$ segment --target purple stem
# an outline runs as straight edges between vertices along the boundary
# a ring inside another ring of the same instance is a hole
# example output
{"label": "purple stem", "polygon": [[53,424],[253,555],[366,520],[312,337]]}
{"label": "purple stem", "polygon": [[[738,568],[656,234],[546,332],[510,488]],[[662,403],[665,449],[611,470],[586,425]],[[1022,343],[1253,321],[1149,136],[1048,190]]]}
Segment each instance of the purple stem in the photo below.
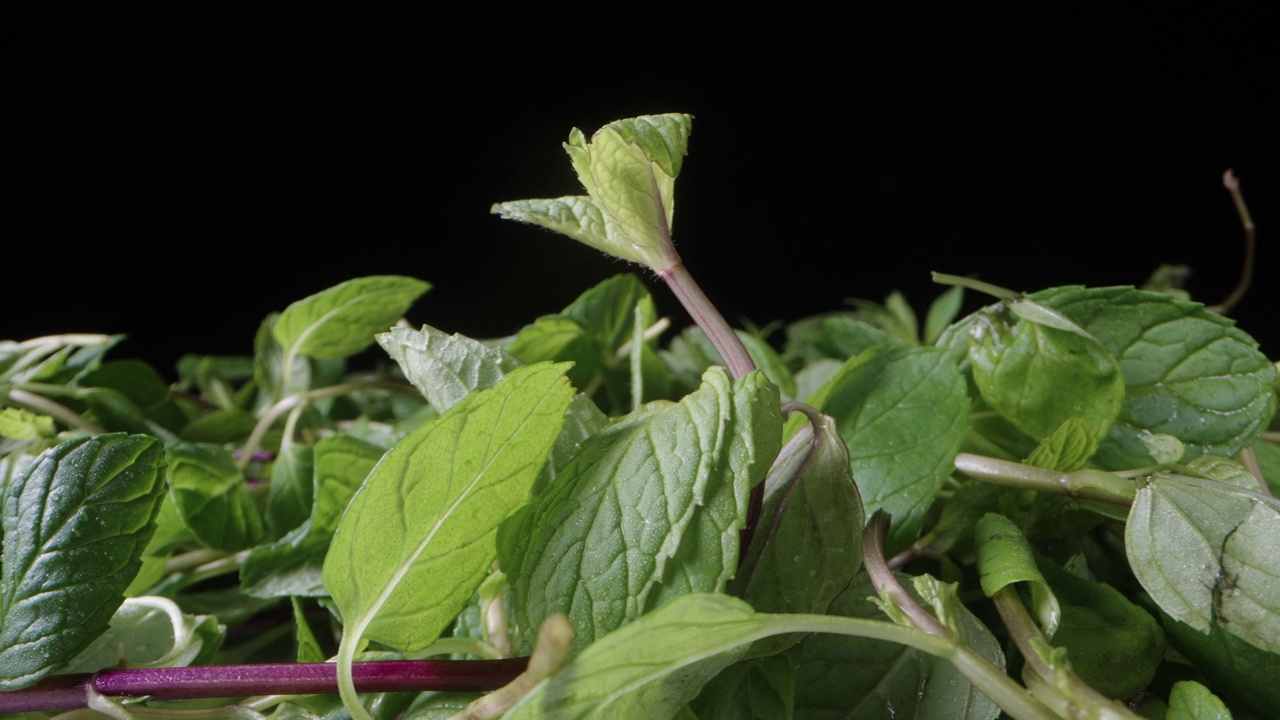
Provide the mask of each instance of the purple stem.
{"label": "purple stem", "polygon": [[[0,714],[9,713],[66,710],[86,707],[86,693],[90,688],[106,696],[147,697],[160,701],[284,694],[337,694],[337,665],[333,663],[277,663],[104,671],[96,674],[68,674],[49,677],[30,687],[12,692],[0,692]],[[353,672],[357,692],[448,691],[491,691],[506,685],[526,669],[527,657],[496,660],[455,661],[385,661],[354,663]]]}

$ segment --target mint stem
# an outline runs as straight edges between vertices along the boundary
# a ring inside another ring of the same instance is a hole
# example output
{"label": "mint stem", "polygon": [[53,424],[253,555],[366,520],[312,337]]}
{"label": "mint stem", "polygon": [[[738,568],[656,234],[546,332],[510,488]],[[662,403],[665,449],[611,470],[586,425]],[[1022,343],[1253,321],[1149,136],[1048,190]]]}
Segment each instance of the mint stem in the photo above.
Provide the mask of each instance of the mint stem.
{"label": "mint stem", "polygon": [[756,370],[755,364],[741,341],[725,319],[716,309],[681,262],[672,263],[657,273],[665,281],[694,321],[706,334],[725,362],[731,374],[738,379]]}
{"label": "mint stem", "polygon": [[[122,697],[145,697],[159,701],[241,697],[272,694],[337,694],[337,665],[333,663],[278,663],[105,671],[95,674],[72,674],[52,676],[24,690],[0,693],[0,714],[65,710],[87,707],[87,691],[91,689],[103,695]],[[436,661],[384,661],[355,663],[352,670],[357,692],[448,691],[491,691],[508,684],[526,669],[527,657],[497,660]]]}

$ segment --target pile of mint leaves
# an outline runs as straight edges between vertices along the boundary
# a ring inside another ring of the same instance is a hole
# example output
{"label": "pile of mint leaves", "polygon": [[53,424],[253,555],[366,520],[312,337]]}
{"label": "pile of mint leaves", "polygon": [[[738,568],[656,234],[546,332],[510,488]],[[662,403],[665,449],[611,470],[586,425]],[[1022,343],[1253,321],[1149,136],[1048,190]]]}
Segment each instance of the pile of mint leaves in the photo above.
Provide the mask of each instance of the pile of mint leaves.
{"label": "pile of mint leaves", "polygon": [[[531,319],[511,337],[478,340],[404,318],[432,285],[410,276],[358,277],[297,301],[260,323],[249,356],[184,356],[172,384],[147,363],[111,355],[121,336],[63,335],[0,342],[0,712],[36,717],[439,718],[1130,718],[1280,718],[1280,507],[1266,479],[1280,477],[1273,433],[1277,368],[1233,321],[1169,285],[1054,287],[1026,294],[943,274],[922,318],[899,293],[764,330],[730,327],[683,265],[672,241],[675,182],[687,152],[692,116],[676,113],[616,120],[589,136],[574,128],[564,146],[586,195],[496,203],[493,214],[580,240],[661,280],[695,321],[681,330],[659,315],[643,276],[627,271],[587,289],[562,312]],[[986,305],[962,316],[966,292]]]}

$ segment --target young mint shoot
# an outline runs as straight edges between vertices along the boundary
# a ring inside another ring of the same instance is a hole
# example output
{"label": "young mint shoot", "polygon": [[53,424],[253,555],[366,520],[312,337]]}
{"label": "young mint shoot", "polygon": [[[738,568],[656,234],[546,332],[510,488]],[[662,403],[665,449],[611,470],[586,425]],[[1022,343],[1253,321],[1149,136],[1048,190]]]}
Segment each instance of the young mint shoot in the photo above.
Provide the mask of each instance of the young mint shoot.
{"label": "young mint shoot", "polygon": [[[940,293],[920,316],[901,292],[778,324],[778,334],[731,326],[686,270],[672,238],[677,181],[691,145],[692,115],[671,113],[615,120],[589,135],[574,128],[564,146],[583,195],[494,203],[492,213],[568,236],[641,268],[584,288],[570,305],[532,317],[517,309],[508,338],[477,338],[414,320],[432,284],[404,274],[356,278],[301,299],[244,331],[246,355],[183,358],[173,384],[143,362],[113,356],[120,336],[67,334],[0,343],[0,713],[46,718],[87,709],[113,717],[432,718],[776,718],[909,716],[925,720],[1280,717],[1280,522],[1276,363],[1228,316],[1255,273],[1253,224],[1234,174],[1223,176],[1247,240],[1241,285],[1216,305],[1194,300],[1168,266],[1137,286],[1068,285],[1025,292],[939,272]],[[649,291],[652,278],[679,300],[694,323],[674,332]],[[375,344],[383,351],[369,368],[354,361]],[[990,299],[966,315],[965,292]]]}

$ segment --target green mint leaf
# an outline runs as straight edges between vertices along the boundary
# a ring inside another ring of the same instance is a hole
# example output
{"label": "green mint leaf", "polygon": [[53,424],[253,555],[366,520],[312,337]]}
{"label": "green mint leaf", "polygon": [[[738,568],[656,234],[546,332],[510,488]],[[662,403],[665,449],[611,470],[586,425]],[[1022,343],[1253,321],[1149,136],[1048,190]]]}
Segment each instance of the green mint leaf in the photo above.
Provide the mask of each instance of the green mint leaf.
{"label": "green mint leaf", "polygon": [[[846,588],[861,566],[863,507],[851,472],[847,446],[840,437],[833,418],[822,416],[820,425],[806,427],[791,440],[770,471],[759,525],[738,576],[729,584],[729,592],[747,601],[759,612],[824,614],[835,597]],[[751,654],[770,655],[798,641],[796,637],[775,636],[761,641]]]}
{"label": "green mint leaf", "polygon": [[1097,449],[1099,438],[1095,428],[1082,418],[1070,416],[1058,428],[1045,437],[1027,459],[1025,464],[1069,473],[1084,468]]}
{"label": "green mint leaf", "polygon": [[313,500],[313,446],[293,442],[286,438],[271,466],[271,479],[268,493],[265,519],[270,538],[277,539],[300,525],[310,516]]}
{"label": "green mint leaf", "polygon": [[1201,684],[1191,680],[1183,680],[1175,682],[1170,693],[1168,708],[1165,720],[1232,720],[1232,714],[1219,698]]}
{"label": "green mint leaf", "polygon": [[1058,600],[1037,565],[1034,551],[1026,538],[1014,523],[1003,515],[988,513],[981,518],[975,528],[980,583],[984,593],[989,598],[1008,585],[1021,582],[1029,585],[1032,608],[1040,627],[1047,637],[1053,638],[1061,619],[1061,608]]}
{"label": "green mint leaf", "polygon": [[327,654],[322,650],[319,642],[306,619],[305,608],[300,597],[291,597],[290,602],[293,613],[297,651],[297,663],[312,663],[323,662],[327,660]]}
{"label": "green mint leaf", "polygon": [[[491,387],[507,374],[522,366],[521,362],[500,348],[493,348],[473,339],[458,334],[450,335],[424,325],[420,331],[398,328],[379,336],[378,342],[400,366],[406,377],[438,412],[443,412],[473,391]],[[535,486],[535,493],[552,480],[561,466],[577,453],[582,443],[606,424],[607,418],[591,400],[577,393],[570,404],[561,434],[552,450],[550,458]]]}
{"label": "green mint leaf", "polygon": [[177,442],[166,446],[167,474],[170,494],[183,523],[201,544],[214,549],[237,551],[251,547],[265,540],[265,525],[257,505],[248,490],[245,478],[229,450],[222,446],[200,443]]}
{"label": "green mint leaf", "polygon": [[958,316],[963,304],[964,294],[964,287],[956,285],[949,288],[937,297],[931,304],[927,312],[922,340],[925,345],[934,345],[939,339],[947,328]]}
{"label": "green mint leaf", "polygon": [[505,218],[528,222],[562,232],[604,252],[660,271],[678,262],[670,237],[674,207],[674,182],[686,153],[692,118],[685,113],[639,117],[617,121],[598,130],[589,140],[575,127],[564,149],[589,196],[501,203],[495,204],[491,211]]}
{"label": "green mint leaf", "polygon": [[401,369],[407,380],[417,388],[436,411],[443,413],[474,390],[492,387],[508,373],[521,366],[521,362],[502,350],[458,334],[449,335],[425,324],[420,330],[396,327],[377,336],[377,341]]}
{"label": "green mint leaf", "polygon": [[495,553],[493,539],[498,524],[528,500],[529,491],[559,433],[573,392],[564,375],[565,366],[543,364],[517,369],[492,388],[469,395],[446,412],[404,438],[382,457],[351,501],[332,540],[323,568],[324,583],[339,609],[345,625],[343,644],[348,660],[359,642],[367,638],[407,652],[426,648],[461,609],[488,572]]}
{"label": "green mint leaf", "polygon": [[350,436],[336,435],[320,439],[314,446],[310,495],[315,499],[309,509],[309,517],[274,543],[255,547],[246,557],[240,571],[241,588],[246,594],[257,597],[307,596],[312,597],[327,595],[322,582],[322,567],[332,536],[349,501],[383,455],[382,448]]}
{"label": "green mint leaf", "polygon": [[1094,459],[1107,470],[1147,466],[1153,460],[1140,438],[1145,433],[1164,433],[1179,438],[1186,447],[1186,461],[1205,453],[1232,456],[1264,429],[1274,410],[1276,368],[1257,348],[1257,343],[1231,320],[1203,309],[1203,305],[1129,287],[1089,288],[1074,286],[1045,290],[1030,296],[1037,302],[1059,311],[1103,344],[1118,361],[1127,388],[1119,417]]}
{"label": "green mint leaf", "polygon": [[1037,441],[1041,441],[1070,418],[1081,418],[1094,428],[1095,437],[1104,438],[1119,413],[1125,392],[1124,380],[1117,362],[1103,345],[1085,334],[1022,319],[1006,331],[992,330],[970,345],[969,356],[973,379],[985,402],[1021,431]]}
{"label": "green mint leaf", "polygon": [[374,344],[377,333],[384,332],[398,321],[419,297],[430,289],[430,284],[414,278],[388,275],[353,279],[291,304],[280,315],[273,328],[274,337],[284,351],[285,358],[304,356],[325,359],[337,359],[355,354]]}
{"label": "green mint leaf", "polygon": [[766,633],[775,621],[764,615],[757,615],[745,602],[726,595],[700,593],[683,596],[633,622],[599,638],[559,672],[538,685],[502,717],[507,720],[670,717],[695,698],[705,684],[739,658],[747,643]]}
{"label": "green mint leaf", "polygon": [[[843,363],[869,349],[891,346],[911,347],[911,344],[849,313],[830,313],[800,320],[787,326],[784,359],[807,367],[823,360],[835,360]],[[800,393],[797,397],[804,398],[808,396]]]}
{"label": "green mint leaf", "polygon": [[1172,617],[1206,633],[1215,624],[1268,652],[1280,652],[1280,596],[1275,578],[1280,577],[1280,559],[1273,550],[1280,545],[1280,500],[1225,483],[1176,475],[1156,474],[1138,491],[1125,528],[1125,548],[1135,576],[1157,605]]}
{"label": "green mint leaf", "polygon": [[[794,654],[781,654],[749,661],[739,661],[728,667],[709,681],[700,694],[690,706],[694,711],[698,720],[791,720],[794,716]],[[752,647],[758,647],[768,639],[761,639]]]}
{"label": "green mint leaf", "polygon": [[504,525],[499,535],[499,562],[511,581],[521,625],[530,635],[550,613],[565,612],[575,623],[575,652],[673,596],[693,591],[722,591],[738,565],[738,531],[744,526],[749,489],[761,480],[779,448],[781,422],[776,388],[758,371],[734,382],[722,367],[707,370],[702,388],[676,403],[652,403],[593,436],[553,483],[523,512]]}
{"label": "green mint leaf", "polygon": [[[795,673],[795,713],[798,718],[882,718],[888,716],[956,720],[995,720],[1001,709],[978,690],[949,662],[895,642],[829,634],[815,634],[805,639],[795,650],[798,662]],[[970,645],[1000,669],[1005,665],[999,642],[970,610],[957,606],[954,619],[960,642]],[[864,572],[834,602],[828,614],[854,618],[882,619],[885,613],[870,598],[877,594]],[[911,594],[916,595],[913,583],[903,582]]]}
{"label": "green mint leaf", "polygon": [[[113,360],[104,363],[82,377],[78,383],[84,387],[98,390],[87,395],[87,402],[102,426],[125,428],[126,424],[136,427],[133,431],[154,434],[160,432],[179,433],[189,420],[177,403],[167,381],[150,364],[137,360]],[[106,419],[113,413],[113,406],[101,396],[107,391],[119,398],[115,403],[126,408],[117,424]]]}
{"label": "green mint leaf", "polygon": [[1280,684],[1275,681],[1280,675],[1280,654],[1266,652],[1215,625],[1206,634],[1161,612],[1161,622],[1170,643],[1177,651],[1189,659],[1204,675],[1214,692],[1251,712],[1258,718],[1280,717]]}
{"label": "green mint leaf", "polygon": [[141,555],[155,529],[154,520],[163,495],[162,454],[158,441],[152,437],[112,434],[69,440],[41,454],[0,491],[0,527],[3,531],[3,560],[0,569],[0,691],[18,690],[60,668],[106,630],[111,618],[123,600],[123,592],[139,570]]}
{"label": "green mint leaf", "polygon": [[528,364],[545,361],[573,362],[568,375],[573,385],[580,390],[589,388],[605,362],[605,349],[597,337],[575,319],[562,316],[546,316],[523,328],[504,349],[523,363]]}
{"label": "green mint leaf", "polygon": [[1109,698],[1122,699],[1134,696],[1150,684],[1164,658],[1166,646],[1164,633],[1154,617],[1109,584],[1091,581],[1068,572],[1046,557],[1036,555],[1037,566],[1062,607],[1061,620],[1052,638],[1052,645],[1065,649],[1072,668],[1085,682]]}
{"label": "green mint leaf", "polygon": [[819,410],[835,418],[840,434],[849,448],[852,470],[868,515],[882,509],[891,515],[892,522],[886,542],[886,552],[892,554],[914,542],[927,510],[954,466],[954,458],[968,429],[969,403],[965,379],[942,351],[931,348],[894,347],[868,351],[854,358],[810,400]]}

